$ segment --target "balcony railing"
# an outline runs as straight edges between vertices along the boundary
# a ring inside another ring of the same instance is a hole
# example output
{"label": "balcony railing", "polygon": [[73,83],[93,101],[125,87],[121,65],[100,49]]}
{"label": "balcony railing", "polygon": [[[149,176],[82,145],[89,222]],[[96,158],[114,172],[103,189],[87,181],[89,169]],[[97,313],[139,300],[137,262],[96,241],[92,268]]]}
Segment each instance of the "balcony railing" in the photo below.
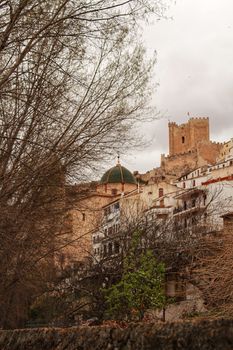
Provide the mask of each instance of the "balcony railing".
{"label": "balcony railing", "polygon": [[188,205],[186,206],[185,206],[174,208],[173,213],[174,216],[179,214],[183,214],[190,213],[196,211],[200,211],[198,210],[203,211],[206,207],[203,205],[197,205],[199,206],[193,205]]}

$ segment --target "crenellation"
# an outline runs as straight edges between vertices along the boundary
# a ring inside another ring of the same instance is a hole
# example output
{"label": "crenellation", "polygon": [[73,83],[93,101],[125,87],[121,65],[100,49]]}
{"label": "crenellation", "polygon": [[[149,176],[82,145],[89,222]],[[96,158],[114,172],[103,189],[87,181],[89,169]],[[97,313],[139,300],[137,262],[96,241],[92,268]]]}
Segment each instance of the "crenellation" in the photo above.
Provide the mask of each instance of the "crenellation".
{"label": "crenellation", "polygon": [[162,158],[166,160],[179,158],[180,156],[189,155],[187,154],[192,154],[196,153],[196,149],[191,149],[193,150],[190,150],[186,152],[182,152],[178,154],[170,155],[166,155],[162,154],[161,157]]}
{"label": "crenellation", "polygon": [[188,120],[190,121],[195,120],[201,120],[199,121],[203,120],[205,121],[210,119],[209,118],[209,117],[192,117]]}
{"label": "crenellation", "polygon": [[214,141],[210,141],[211,144],[216,145],[224,146],[226,143],[227,142],[220,142]]}

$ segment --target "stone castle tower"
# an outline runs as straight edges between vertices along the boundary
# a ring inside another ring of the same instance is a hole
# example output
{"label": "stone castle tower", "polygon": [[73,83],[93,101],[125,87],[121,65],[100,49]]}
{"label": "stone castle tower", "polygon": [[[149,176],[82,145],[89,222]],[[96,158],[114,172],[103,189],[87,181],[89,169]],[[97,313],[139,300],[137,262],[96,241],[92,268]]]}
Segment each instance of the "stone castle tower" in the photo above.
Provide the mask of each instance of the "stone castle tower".
{"label": "stone castle tower", "polygon": [[179,125],[173,122],[169,122],[169,156],[171,156],[188,152],[197,149],[198,144],[201,142],[210,142],[209,133],[209,118],[190,118],[187,123]]}
{"label": "stone castle tower", "polygon": [[148,181],[153,183],[159,179],[168,180],[177,178],[197,168],[210,164],[215,164],[217,160],[223,152],[223,143],[214,142],[210,140],[209,119],[208,117],[198,117],[194,118],[190,118],[187,122],[180,125],[174,122],[169,122],[168,126],[169,134],[169,155],[161,154],[161,160],[160,167],[152,169],[145,174],[136,176],[144,181]]}
{"label": "stone castle tower", "polygon": [[210,141],[209,130],[209,118],[190,118],[186,123],[179,125],[173,122],[168,123],[169,131],[169,155],[165,156],[163,153],[161,156],[161,168],[164,173],[173,175],[177,177],[198,167],[208,164],[214,164],[219,157],[223,144]]}

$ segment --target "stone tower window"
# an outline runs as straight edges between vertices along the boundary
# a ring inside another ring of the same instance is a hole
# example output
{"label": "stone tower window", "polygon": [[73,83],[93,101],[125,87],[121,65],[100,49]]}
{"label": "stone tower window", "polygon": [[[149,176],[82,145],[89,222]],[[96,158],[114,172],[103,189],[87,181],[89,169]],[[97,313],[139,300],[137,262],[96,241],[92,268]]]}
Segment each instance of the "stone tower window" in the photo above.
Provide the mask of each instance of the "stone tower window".
{"label": "stone tower window", "polygon": [[186,143],[185,142],[185,138],[186,137],[182,136],[182,144]]}

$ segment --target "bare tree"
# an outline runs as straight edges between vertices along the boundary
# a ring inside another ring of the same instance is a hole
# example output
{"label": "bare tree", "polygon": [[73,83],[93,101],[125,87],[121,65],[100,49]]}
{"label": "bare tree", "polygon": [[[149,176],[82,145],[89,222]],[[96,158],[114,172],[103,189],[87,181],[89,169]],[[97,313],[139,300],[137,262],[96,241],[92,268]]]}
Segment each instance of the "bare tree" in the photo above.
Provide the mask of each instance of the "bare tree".
{"label": "bare tree", "polygon": [[40,1],[24,0],[0,0],[0,7],[0,190],[0,232],[1,242],[0,295],[1,327],[13,327],[21,324],[32,298],[45,288],[52,267],[47,270],[55,251],[68,243],[68,229],[64,228],[66,200],[64,190],[64,176],[70,180],[75,177],[79,180],[114,150],[132,143],[135,137],[129,134],[133,124],[147,116],[146,105],[150,90],[148,83],[153,62],[145,62],[144,50],[136,38],[136,21],[153,12],[160,17],[163,6],[162,1],[156,1],[152,7],[150,1],[128,0],[75,1],[71,0]]}

